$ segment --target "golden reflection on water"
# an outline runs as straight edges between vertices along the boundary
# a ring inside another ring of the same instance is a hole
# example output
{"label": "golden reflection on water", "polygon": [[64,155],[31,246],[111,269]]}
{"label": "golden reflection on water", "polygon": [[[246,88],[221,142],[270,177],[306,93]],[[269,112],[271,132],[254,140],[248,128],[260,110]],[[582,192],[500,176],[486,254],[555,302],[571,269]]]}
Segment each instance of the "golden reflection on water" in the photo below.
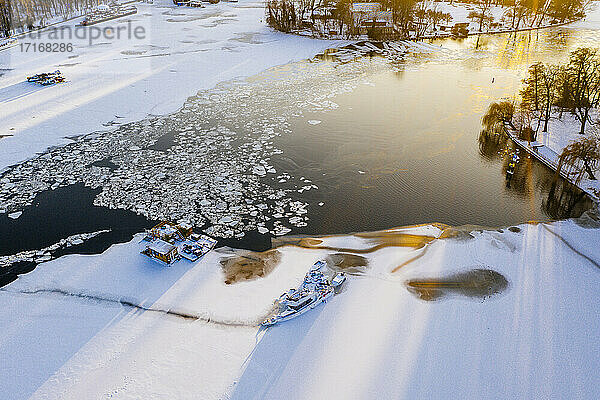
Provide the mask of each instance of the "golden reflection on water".
{"label": "golden reflection on water", "polygon": [[[336,189],[326,195],[328,200],[322,209],[341,231],[372,229],[361,225],[361,220],[373,221],[374,229],[395,224],[414,221],[416,203],[420,216],[445,207],[447,214],[430,218],[434,220],[445,219],[456,226],[465,222],[456,215],[465,210],[469,221],[486,214],[483,224],[500,225],[543,218],[540,211],[552,218],[561,218],[586,207],[586,203],[576,196],[552,190],[546,202],[542,198],[550,188],[551,174],[543,167],[523,157],[512,179],[504,189],[506,166],[497,154],[508,142],[497,135],[479,135],[479,156],[472,157],[468,143],[477,143],[479,119],[491,101],[504,97],[514,97],[530,63],[537,61],[556,63],[567,57],[569,51],[578,46],[598,43],[599,33],[555,29],[545,31],[481,37],[478,50],[472,37],[463,41],[434,41],[445,48],[465,51],[466,56],[454,58],[453,50],[436,54],[408,54],[403,62],[389,63],[398,69],[390,72],[384,62],[357,60],[362,75],[355,77],[350,68],[334,67],[341,74],[357,78],[357,87],[350,92],[331,99],[340,107],[326,112],[315,112],[315,117],[324,123],[306,128],[306,115],[294,122],[294,134],[279,140],[291,159],[308,159],[307,164],[319,172],[324,171],[322,182],[311,176],[319,186]],[[390,230],[353,234],[357,238],[366,239],[366,246],[359,247],[329,245],[327,239],[339,236],[273,238],[273,247],[293,246],[305,249],[330,251],[336,254],[368,254],[387,247],[413,248],[417,253],[411,259],[394,268],[393,273],[425,254],[428,245],[437,239],[470,237],[466,231],[440,224],[441,233],[438,237]],[[332,68],[328,61],[321,63],[294,63],[272,69],[249,80],[280,79],[298,72],[306,74],[314,68]],[[248,262],[248,256],[262,261],[263,254],[248,254],[236,266],[238,276],[259,277],[269,273],[269,269],[256,260]],[[376,215],[365,218],[371,199],[389,199],[390,211],[378,220]],[[321,231],[331,230],[330,221],[324,221]],[[355,215],[346,227],[341,225],[349,215]],[[471,196],[474,189],[479,190],[477,202]],[[329,204],[341,204],[340,209],[328,208]],[[457,181],[463,182],[464,189],[452,184]],[[332,60],[326,52],[321,59]],[[493,170],[490,161],[500,164]],[[296,172],[306,174],[306,168]]]}
{"label": "golden reflection on water", "polygon": [[[523,165],[510,186],[505,186],[504,172],[493,145],[480,143],[480,149],[488,153],[481,159],[477,153],[477,136],[481,128],[479,120],[491,102],[501,98],[515,96],[530,63],[537,61],[556,62],[558,58],[567,56],[572,47],[586,42],[588,34],[564,44],[555,43],[549,38],[558,35],[564,43],[569,33],[526,32],[517,34],[482,37],[480,49],[475,50],[470,38],[461,43],[448,40],[435,40],[434,44],[443,46],[442,51],[418,55],[408,53],[403,63],[390,62],[392,69],[400,67],[401,75],[391,74],[385,58],[358,59],[350,64],[361,70],[353,90],[330,98],[338,107],[326,111],[316,110],[297,118],[290,127],[294,135],[278,138],[277,143],[291,159],[304,161],[293,174],[305,174],[308,166],[317,172],[310,177],[322,190],[325,206],[316,210],[312,223],[315,231],[363,231],[419,221],[442,221],[456,226],[471,222],[489,225],[507,225],[546,217],[542,203],[550,187],[539,182],[552,172],[535,166]],[[307,126],[306,119],[317,119],[323,122],[316,126]],[[342,73],[349,73],[350,67],[339,67]],[[367,214],[369,209],[381,210],[375,215]]]}

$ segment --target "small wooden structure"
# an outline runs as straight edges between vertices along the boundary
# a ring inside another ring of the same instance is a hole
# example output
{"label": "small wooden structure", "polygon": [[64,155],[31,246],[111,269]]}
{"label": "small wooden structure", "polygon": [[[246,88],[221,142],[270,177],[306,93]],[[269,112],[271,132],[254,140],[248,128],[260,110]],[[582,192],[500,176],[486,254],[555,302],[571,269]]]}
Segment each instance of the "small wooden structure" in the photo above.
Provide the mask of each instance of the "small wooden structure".
{"label": "small wooden structure", "polygon": [[167,221],[163,221],[158,224],[152,228],[148,232],[150,237],[163,240],[169,242],[173,242],[179,240],[184,240],[190,236],[193,233],[191,225],[183,223],[177,224]]}
{"label": "small wooden structure", "polygon": [[368,34],[370,29],[374,29],[382,33],[389,34],[393,33],[393,29],[391,25],[387,20],[383,20],[379,19],[380,20],[362,21],[362,22],[358,29],[360,34]]}
{"label": "small wooden structure", "polygon": [[159,262],[169,265],[178,260],[184,258],[190,261],[196,261],[212,250],[218,241],[207,236],[194,234],[193,228],[190,224],[181,222],[177,224],[167,221],[162,221],[148,231],[144,240],[149,242],[141,253]]}
{"label": "small wooden structure", "polygon": [[147,256],[167,264],[171,264],[179,258],[179,255],[177,247],[171,244],[160,239],[155,239],[150,243],[142,253]]}

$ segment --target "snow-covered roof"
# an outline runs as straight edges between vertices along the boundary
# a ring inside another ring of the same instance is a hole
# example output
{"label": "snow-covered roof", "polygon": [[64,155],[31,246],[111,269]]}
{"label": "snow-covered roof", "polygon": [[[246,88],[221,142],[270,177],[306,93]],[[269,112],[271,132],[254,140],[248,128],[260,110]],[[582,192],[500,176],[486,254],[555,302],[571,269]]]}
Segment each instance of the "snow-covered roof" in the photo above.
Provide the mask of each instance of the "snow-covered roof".
{"label": "snow-covered roof", "polygon": [[186,230],[191,229],[192,229],[192,225],[186,222],[182,222],[178,224],[179,227]]}
{"label": "snow-covered roof", "polygon": [[159,239],[156,239],[148,245],[147,248],[152,250],[157,253],[162,254],[167,254],[177,248],[171,244]]}
{"label": "snow-covered roof", "polygon": [[166,224],[153,228],[155,229],[162,235],[171,235],[177,232],[176,228],[171,225],[167,223],[164,223]]}
{"label": "snow-covered roof", "polygon": [[376,12],[380,10],[381,8],[381,4],[379,3],[361,2],[357,2],[359,3],[352,3],[351,11],[354,12]]}

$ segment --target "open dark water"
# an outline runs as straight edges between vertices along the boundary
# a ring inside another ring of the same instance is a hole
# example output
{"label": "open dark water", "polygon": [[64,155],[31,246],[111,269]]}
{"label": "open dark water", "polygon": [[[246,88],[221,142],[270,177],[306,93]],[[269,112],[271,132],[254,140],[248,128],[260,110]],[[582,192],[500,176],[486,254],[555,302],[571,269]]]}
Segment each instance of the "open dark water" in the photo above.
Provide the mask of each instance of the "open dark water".
{"label": "open dark water", "polygon": [[[25,207],[21,216],[17,219],[10,219],[7,214],[0,214],[0,256],[15,254],[22,251],[43,249],[75,234],[88,233],[109,230],[80,244],[50,252],[53,258],[68,254],[97,254],[106,250],[111,244],[130,241],[133,235],[151,227],[158,222],[148,219],[129,210],[107,208],[93,205],[94,198],[101,190],[88,188],[81,183],[39,193],[31,206]],[[243,241],[234,239],[220,239],[217,246],[228,246],[236,248],[247,248],[260,251],[270,248],[270,238],[251,231]],[[37,266],[34,261],[22,261],[0,268],[0,287],[14,281],[18,275],[30,272]]]}
{"label": "open dark water", "polygon": [[[512,143],[481,134],[481,119],[489,104],[502,98],[513,98],[517,93],[528,66],[538,61],[555,63],[566,60],[568,52],[580,46],[599,46],[600,32],[583,29],[558,28],[539,32],[481,37],[479,49],[475,49],[475,37],[461,42],[447,40],[433,43],[454,49],[458,54],[433,53],[409,57],[402,62],[390,63],[390,68],[381,70],[379,57],[363,58],[355,63],[373,63],[372,73],[367,73],[364,82],[354,90],[329,99],[338,105],[337,109],[307,113],[292,122],[292,134],[278,137],[274,144],[285,151],[275,163],[310,178],[321,190],[304,194],[311,202],[309,232],[314,234],[377,230],[397,226],[435,221],[453,225],[474,224],[488,226],[506,226],[530,220],[549,220],[578,216],[592,205],[577,189],[564,182],[553,189],[554,173],[539,162],[522,157],[513,180],[506,181],[506,158],[501,153],[514,147]],[[322,206],[314,207],[314,202],[323,202]]]}

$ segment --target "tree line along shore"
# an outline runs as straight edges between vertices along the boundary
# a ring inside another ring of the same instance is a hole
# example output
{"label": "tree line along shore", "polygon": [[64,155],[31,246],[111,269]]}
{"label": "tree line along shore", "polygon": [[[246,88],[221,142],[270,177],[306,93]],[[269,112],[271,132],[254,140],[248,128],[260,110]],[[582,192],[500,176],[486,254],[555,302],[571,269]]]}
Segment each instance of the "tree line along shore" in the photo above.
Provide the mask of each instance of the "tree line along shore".
{"label": "tree line along shore", "polygon": [[482,134],[491,135],[504,134],[508,128],[517,140],[536,144],[525,150],[532,150],[537,157],[539,147],[546,146],[551,149],[549,160],[555,169],[557,175],[563,175],[577,185],[586,180],[594,193],[600,194],[600,186],[597,181],[600,164],[600,69],[600,50],[592,48],[579,48],[571,53],[568,62],[564,64],[547,64],[539,62],[530,66],[517,99],[513,100],[505,99],[491,104],[482,119],[483,127]]}
{"label": "tree line along shore", "polygon": [[416,39],[435,36],[451,36],[464,37],[469,34],[528,29],[557,25],[577,20],[585,16],[585,11],[592,2],[588,0],[470,0],[462,2],[451,1],[415,0],[387,0],[360,2],[346,0],[268,0],[266,4],[267,23],[275,29],[283,32],[308,34],[317,37],[338,37],[349,39],[365,35],[375,40]]}

